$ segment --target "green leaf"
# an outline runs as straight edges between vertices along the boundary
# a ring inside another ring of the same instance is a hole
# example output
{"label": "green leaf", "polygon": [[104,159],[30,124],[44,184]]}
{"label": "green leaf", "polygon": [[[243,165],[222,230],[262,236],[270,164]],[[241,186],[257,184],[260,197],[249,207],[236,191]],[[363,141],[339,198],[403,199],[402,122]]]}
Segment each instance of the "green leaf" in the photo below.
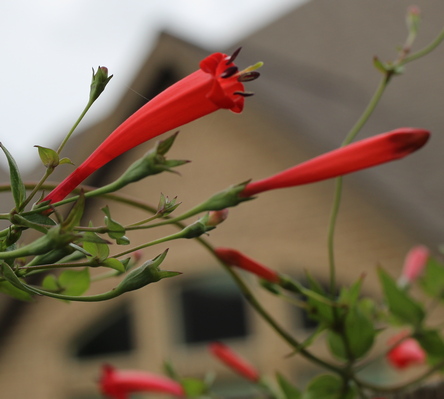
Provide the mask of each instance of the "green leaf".
{"label": "green leaf", "polygon": [[129,245],[130,243],[130,241],[128,237],[124,236],[116,239],[116,244],[121,245]]}
{"label": "green leaf", "polygon": [[109,255],[110,251],[108,245],[98,236],[94,233],[89,232],[84,234],[83,238],[84,240],[83,245],[83,249],[93,256],[92,257],[96,258],[101,261],[105,260]]}
{"label": "green leaf", "polygon": [[433,365],[443,361],[444,357],[444,341],[439,331],[430,329],[426,330],[422,330],[415,333],[414,337],[420,344],[422,348],[427,352],[428,358],[429,363]]}
{"label": "green leaf", "polygon": [[26,190],[23,182],[17,165],[14,159],[7,149],[0,143],[0,147],[6,155],[9,167],[11,188],[15,204],[16,209],[19,210],[26,197]]}
{"label": "green leaf", "polygon": [[180,382],[186,394],[185,396],[188,397],[199,397],[204,395],[208,390],[208,388],[204,381],[194,378],[184,378],[180,380]]}
{"label": "green leaf", "polygon": [[[331,330],[328,335],[328,341],[332,353],[342,359],[347,359],[352,358],[352,360],[357,359],[365,355],[372,346],[375,338],[376,332],[372,322],[368,317],[359,307],[356,306],[349,310],[345,317],[342,328],[343,329],[342,333]],[[345,346],[344,337],[347,341],[347,347]]]}
{"label": "green leaf", "polygon": [[12,284],[8,281],[1,281],[0,284],[0,292],[13,298],[24,301],[30,301],[32,300],[32,296],[27,292],[23,291],[23,290],[18,288]]}
{"label": "green leaf", "polygon": [[66,270],[61,273],[59,279],[59,283],[63,288],[63,295],[80,296],[89,289],[90,283],[90,276],[88,267],[81,270]]}
{"label": "green leaf", "polygon": [[419,283],[424,292],[432,297],[437,299],[444,300],[444,265],[437,260],[433,258],[429,258],[422,276],[419,281]]}
{"label": "green leaf", "polygon": [[292,384],[281,374],[277,372],[277,380],[280,388],[283,394],[285,399],[300,399],[301,397],[301,392]]}
{"label": "green leaf", "polygon": [[[334,315],[332,306],[325,302],[317,299],[312,296],[307,297],[307,302],[309,306],[307,313],[309,317],[325,325],[333,325],[335,321],[335,317]],[[318,294],[327,301],[331,301],[331,298],[327,296],[324,290],[318,282],[312,278],[312,276],[307,272],[306,274],[309,286],[309,288],[317,294]]]}
{"label": "green leaf", "polygon": [[379,278],[381,283],[387,305],[390,311],[397,319],[403,323],[411,325],[416,328],[420,326],[425,317],[425,313],[421,305],[409,296],[408,292],[398,287],[394,279],[380,267],[378,271]]}
{"label": "green leaf", "polygon": [[25,284],[19,279],[11,268],[6,262],[0,261],[1,268],[3,275],[4,278],[8,281],[15,287],[30,294],[36,294],[40,295],[39,293],[35,291],[29,286]]}
{"label": "green leaf", "polygon": [[61,290],[61,288],[58,282],[57,277],[53,274],[50,274],[46,275],[42,282],[42,287],[47,290],[53,292],[57,292]]}
{"label": "green leaf", "polygon": [[317,377],[312,380],[308,385],[306,390],[303,394],[302,399],[355,399],[355,391],[350,387],[344,386],[343,381],[339,378],[335,376],[331,375],[324,374]]}
{"label": "green leaf", "polygon": [[122,262],[115,258],[109,258],[105,260],[101,263],[105,266],[116,270],[122,273],[126,271],[126,267],[125,266]]}
{"label": "green leaf", "polygon": [[59,156],[57,152],[49,148],[44,147],[36,145],[35,145],[38,149],[39,156],[44,166],[49,169],[53,169],[59,165]]}
{"label": "green leaf", "polygon": [[112,219],[108,206],[105,206],[102,210],[105,214],[105,224],[108,228],[110,231],[107,232],[110,238],[117,239],[122,238],[125,234],[126,232],[124,227],[120,224],[114,220]]}
{"label": "green leaf", "polygon": [[68,215],[62,224],[64,230],[70,231],[79,225],[84,212],[85,206],[85,197],[83,191],[79,194],[78,198],[70,210]]}

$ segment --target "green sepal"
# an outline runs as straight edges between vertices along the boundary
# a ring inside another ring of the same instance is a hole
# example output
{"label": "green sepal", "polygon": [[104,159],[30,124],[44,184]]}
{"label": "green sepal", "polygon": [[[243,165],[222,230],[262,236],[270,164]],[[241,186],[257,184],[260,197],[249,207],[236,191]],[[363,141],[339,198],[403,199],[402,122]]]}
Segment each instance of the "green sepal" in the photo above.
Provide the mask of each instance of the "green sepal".
{"label": "green sepal", "polygon": [[161,217],[167,216],[170,214],[181,205],[181,202],[177,203],[176,204],[177,197],[175,197],[171,200],[166,196],[162,193],[161,193],[157,209],[156,216]]}
{"label": "green sepal", "polygon": [[14,159],[7,149],[0,142],[0,147],[6,155],[9,167],[11,188],[15,204],[16,209],[19,210],[26,197],[26,190],[23,182],[17,165]]}
{"label": "green sepal", "polygon": [[48,169],[53,169],[59,165],[60,161],[60,160],[59,156],[57,152],[49,148],[44,147],[37,145],[33,146],[38,149],[39,156],[44,166]]}
{"label": "green sepal", "polygon": [[160,281],[162,279],[176,276],[182,274],[179,272],[164,271],[159,269],[160,265],[166,257],[168,250],[167,250],[153,259],[146,262],[138,268],[128,273],[128,274],[124,279],[115,289],[116,293],[119,295],[123,293],[139,289],[151,283]]}
{"label": "green sepal", "polygon": [[301,399],[302,395],[299,389],[287,380],[282,374],[278,373],[277,372],[276,376],[279,386],[283,394],[285,399]]}
{"label": "green sepal", "polygon": [[399,287],[394,279],[386,272],[382,268],[378,268],[378,274],[384,294],[385,300],[390,312],[401,322],[405,324],[408,324],[416,328],[420,327],[425,317],[425,313],[423,307],[409,296],[408,292]]}
{"label": "green sepal", "polygon": [[216,226],[208,226],[207,223],[209,218],[209,214],[207,213],[202,217],[195,222],[185,227],[179,234],[180,234],[182,238],[190,239],[199,237],[203,234],[216,228],[214,227]]}

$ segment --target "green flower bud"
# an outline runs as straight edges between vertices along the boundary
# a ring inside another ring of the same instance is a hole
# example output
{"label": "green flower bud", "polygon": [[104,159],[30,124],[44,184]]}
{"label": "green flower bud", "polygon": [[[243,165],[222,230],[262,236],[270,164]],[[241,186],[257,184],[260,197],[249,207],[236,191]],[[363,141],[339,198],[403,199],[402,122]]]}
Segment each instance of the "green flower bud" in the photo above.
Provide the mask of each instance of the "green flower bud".
{"label": "green flower bud", "polygon": [[182,273],[179,272],[174,272],[161,270],[159,269],[160,265],[166,257],[168,250],[167,250],[153,259],[146,262],[138,268],[130,272],[124,279],[115,289],[116,296],[127,292],[139,289],[151,283],[157,282],[164,278],[173,277]]}
{"label": "green flower bud", "polygon": [[96,73],[93,68],[92,80],[90,90],[90,103],[94,102],[100,95],[104,90],[106,86],[112,77],[114,75],[108,76],[108,69],[105,67],[99,67]]}

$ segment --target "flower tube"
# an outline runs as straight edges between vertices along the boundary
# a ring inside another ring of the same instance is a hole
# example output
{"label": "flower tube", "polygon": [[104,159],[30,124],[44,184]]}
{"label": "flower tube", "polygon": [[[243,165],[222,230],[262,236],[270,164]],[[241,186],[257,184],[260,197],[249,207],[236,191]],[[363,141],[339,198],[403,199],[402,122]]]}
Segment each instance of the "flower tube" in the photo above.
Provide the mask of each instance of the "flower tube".
{"label": "flower tube", "polygon": [[424,129],[406,128],[401,128],[353,143],[321,155],[265,179],[246,184],[240,195],[242,197],[250,197],[262,192],[275,189],[297,186],[320,181],[340,176],[398,159],[402,158],[419,149],[428,141],[430,133]]}
{"label": "flower tube", "polygon": [[260,378],[258,371],[244,359],[242,358],[231,349],[227,346],[219,342],[212,342],[209,347],[211,353],[223,363],[231,369],[240,375],[249,380],[253,382],[258,382]]}
{"label": "flower tube", "polygon": [[102,375],[99,383],[102,393],[113,399],[128,399],[130,394],[140,392],[153,392],[171,394],[177,397],[181,397],[185,396],[185,392],[180,384],[172,380],[162,376],[139,371],[125,370],[126,371],[117,370],[113,367],[109,365],[104,365],[102,371]]}
{"label": "flower tube", "polygon": [[225,248],[219,247],[214,250],[219,259],[231,266],[234,266],[247,271],[256,275],[261,278],[273,283],[278,283],[280,279],[279,274],[275,271],[271,269],[248,257],[242,253],[236,250],[229,248]]}
{"label": "flower tube", "polygon": [[223,108],[238,113],[242,111],[244,103],[244,97],[250,94],[244,92],[243,82],[249,81],[258,77],[259,73],[249,69],[239,72],[233,61],[239,52],[235,52],[231,57],[221,53],[214,53],[200,62],[200,69],[184,78],[160,93],[127,119],[78,167],[51,192],[45,197],[43,201],[57,202],[63,199],[85,179],[95,171],[116,157],[146,141],[194,120]]}

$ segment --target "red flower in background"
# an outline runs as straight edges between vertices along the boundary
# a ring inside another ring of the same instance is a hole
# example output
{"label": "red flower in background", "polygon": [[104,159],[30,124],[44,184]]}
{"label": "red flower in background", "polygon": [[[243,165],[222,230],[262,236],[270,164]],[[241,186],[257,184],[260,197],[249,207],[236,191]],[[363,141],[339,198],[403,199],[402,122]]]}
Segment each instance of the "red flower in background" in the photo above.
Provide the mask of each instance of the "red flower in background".
{"label": "red flower in background", "polygon": [[104,365],[102,371],[102,375],[99,382],[102,393],[113,399],[128,399],[131,393],[144,392],[153,392],[170,394],[179,397],[185,396],[185,392],[180,384],[172,380],[162,376],[138,371],[124,370],[126,371],[117,370],[113,367],[109,365]]}
{"label": "red flower in background", "polygon": [[429,257],[430,253],[427,247],[419,245],[412,248],[408,253],[405,260],[400,280],[401,285],[409,284],[418,278],[421,273],[426,265]]}
{"label": "red flower in background", "polygon": [[252,80],[258,77],[260,73],[252,71],[240,72],[233,62],[238,53],[237,51],[230,57],[221,53],[214,53],[200,62],[200,69],[165,90],[151,100],[126,120],[77,168],[52,191],[44,200],[53,203],[63,199],[85,179],[95,171],[116,157],[150,139],[222,108],[229,109],[236,113],[241,113],[244,103],[244,96],[250,94],[244,92],[244,87],[242,82]]}
{"label": "red flower in background", "polygon": [[426,356],[425,352],[416,340],[412,338],[408,338],[404,339],[407,333],[403,332],[389,339],[389,345],[394,345],[398,342],[400,343],[397,345],[387,353],[387,359],[390,364],[395,368],[400,369],[404,369],[412,365],[417,364],[422,364],[426,361]]}
{"label": "red flower in background", "polygon": [[209,348],[211,353],[231,369],[237,373],[250,381],[257,382],[260,378],[258,371],[244,359],[242,358],[227,346],[219,342],[215,342],[210,344]]}
{"label": "red flower in background", "polygon": [[223,248],[221,247],[214,250],[219,259],[231,266],[234,266],[252,273],[264,279],[273,283],[278,283],[280,279],[277,272],[269,268],[250,258],[238,251],[230,248]]}
{"label": "red flower in background", "polygon": [[316,157],[265,179],[254,182],[248,183],[240,196],[249,197],[270,190],[307,184],[340,176],[401,158],[421,148],[429,140],[430,133],[424,129],[402,128],[356,142]]}

